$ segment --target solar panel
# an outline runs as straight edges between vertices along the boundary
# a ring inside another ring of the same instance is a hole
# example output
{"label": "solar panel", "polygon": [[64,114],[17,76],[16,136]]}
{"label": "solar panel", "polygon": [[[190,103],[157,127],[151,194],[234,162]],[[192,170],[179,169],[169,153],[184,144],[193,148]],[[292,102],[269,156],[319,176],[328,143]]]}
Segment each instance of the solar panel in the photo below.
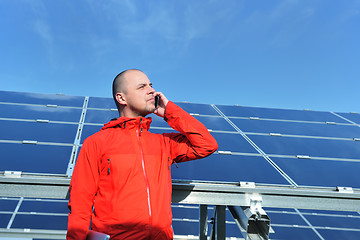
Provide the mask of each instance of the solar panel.
{"label": "solar panel", "polygon": [[42,105],[49,107],[65,106],[78,107],[82,108],[84,101],[84,97],[72,96],[68,96],[61,94],[46,94],[34,93],[16,92],[4,91],[0,91],[0,102],[5,103],[31,104]]}
{"label": "solar panel", "polygon": [[119,116],[118,112],[116,111],[95,109],[91,109],[86,111],[85,123],[96,123],[103,124],[109,121],[114,118],[118,118]]}
{"label": "solar panel", "polygon": [[1,153],[1,160],[0,171],[21,171],[25,173],[40,173],[57,174],[61,174],[65,175],[69,161],[72,151],[72,146],[54,145],[50,145],[28,144],[5,142],[6,143],[0,143]]}
{"label": "solar panel", "polygon": [[113,99],[111,98],[92,97],[91,97],[88,102],[88,108],[106,109],[116,109],[116,106]]}
{"label": "solar panel", "polygon": [[248,134],[249,138],[257,144],[266,154],[270,155],[295,156],[293,157],[300,156],[318,157],[327,158],[346,158],[351,159],[360,160],[360,152],[359,141],[349,140],[322,139],[316,138],[283,137],[270,136],[269,134],[264,135],[254,135]]}
{"label": "solar panel", "polygon": [[21,229],[25,227],[28,229],[34,229],[55,230],[62,230],[66,229],[67,225],[67,215],[63,216],[53,215],[38,215],[33,213],[31,214],[20,214],[18,213],[12,225],[12,228],[17,229]]}
{"label": "solar panel", "polygon": [[[200,160],[182,163],[172,167],[172,179],[224,182],[253,182],[257,184],[295,187],[299,186],[328,187],[333,188],[339,186],[360,188],[360,180],[358,176],[360,169],[360,115],[356,113],[339,113],[303,110],[277,109],[250,107],[187,103],[176,103],[204,124],[216,139],[219,145],[218,151],[209,157]],[[34,176],[60,176],[66,178],[71,175],[73,164],[85,138],[100,130],[104,123],[119,116],[112,98],[82,97],[48,94],[24,93],[0,91],[0,145],[1,159],[0,172],[17,171]],[[264,208],[271,219],[271,226],[274,232],[270,234],[270,239],[356,239],[360,237],[360,214],[356,212],[326,211],[284,208]],[[17,231],[38,231],[36,236],[46,238],[41,231],[48,230],[59,238],[65,234],[67,221],[67,199],[37,199],[25,197],[9,197],[0,195],[0,237],[5,233],[10,233],[16,236]],[[199,236],[199,205],[194,205],[174,203],[172,207],[174,218],[173,225],[175,236]],[[154,133],[173,132],[164,120],[151,113],[153,120],[150,131]],[[241,233],[230,213],[226,211],[227,224],[226,229],[228,237],[242,238]],[[208,212],[209,218],[214,217],[215,207],[209,205]],[[214,226],[209,222],[208,227],[210,232]]]}
{"label": "solar panel", "polygon": [[195,115],[199,114],[204,115],[219,116],[219,114],[211,105],[207,104],[189,103],[177,102],[175,103],[190,114]]}
{"label": "solar panel", "polygon": [[178,168],[172,166],[172,177],[176,179],[186,179],[190,180],[195,178],[198,180],[209,180],[211,175],[211,180],[216,181],[241,182],[241,181],[274,184],[289,184],[273,166],[261,156],[223,155],[219,154],[215,154],[200,160],[178,164]]}
{"label": "solar panel", "polygon": [[97,132],[101,129],[103,125],[98,124],[96,125],[84,125],[83,128],[81,138],[81,142],[82,144],[84,140],[88,137]]}
{"label": "solar panel", "polygon": [[217,105],[217,108],[224,114],[229,117],[237,117],[256,118],[271,119],[284,120],[303,121],[324,122],[328,122],[347,123],[347,121],[338,117],[333,114],[329,112],[314,111],[304,110],[276,109],[271,108],[249,107],[235,106],[231,106]]}
{"label": "solar panel", "polygon": [[360,114],[358,113],[337,113],[339,117],[342,117],[346,119],[348,123],[349,122],[352,122],[356,124],[360,124]]}
{"label": "solar panel", "polygon": [[327,160],[309,159],[283,158],[275,157],[271,159],[294,180],[298,185],[313,186],[335,187],[338,186],[351,186],[355,188],[360,188],[359,173],[360,165],[360,161]]}
{"label": "solar panel", "polygon": [[0,130],[2,133],[2,139],[5,140],[30,141],[43,142],[62,143],[66,143],[73,144],[78,126],[74,124],[46,123],[33,122],[17,121],[4,121],[0,120]]}
{"label": "solar panel", "polygon": [[43,105],[26,105],[4,104],[0,104],[0,118],[24,119],[33,120],[43,120],[56,121],[73,122],[77,123],[79,121],[82,110],[81,108],[76,108],[54,107],[50,107]]}
{"label": "solar panel", "polygon": [[360,136],[360,129],[358,126],[351,124],[341,124],[343,125],[336,124],[322,123],[304,122],[282,121],[256,120],[244,119],[231,119],[232,122],[243,131],[247,133],[261,133],[265,134],[276,133],[283,135],[310,136],[318,137],[341,138],[348,138],[352,139]]}

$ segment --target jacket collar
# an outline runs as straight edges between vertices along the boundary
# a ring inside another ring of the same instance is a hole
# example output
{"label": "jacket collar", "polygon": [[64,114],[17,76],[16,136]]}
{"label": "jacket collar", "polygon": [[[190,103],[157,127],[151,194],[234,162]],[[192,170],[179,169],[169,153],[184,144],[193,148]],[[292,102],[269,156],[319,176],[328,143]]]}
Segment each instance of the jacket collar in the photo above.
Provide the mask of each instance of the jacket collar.
{"label": "jacket collar", "polygon": [[118,127],[126,129],[130,129],[138,127],[142,127],[143,129],[148,130],[152,121],[152,118],[150,117],[146,118],[142,117],[133,118],[123,117],[118,117],[120,118],[113,119],[109,122],[104,125],[101,130],[102,130],[110,128],[114,128]]}

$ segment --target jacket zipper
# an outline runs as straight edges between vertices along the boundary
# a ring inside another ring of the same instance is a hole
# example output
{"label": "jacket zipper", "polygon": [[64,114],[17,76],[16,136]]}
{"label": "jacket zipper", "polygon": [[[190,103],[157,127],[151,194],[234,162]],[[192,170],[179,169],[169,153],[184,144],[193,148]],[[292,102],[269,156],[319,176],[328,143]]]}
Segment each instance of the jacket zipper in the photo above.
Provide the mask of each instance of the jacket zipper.
{"label": "jacket zipper", "polygon": [[150,194],[150,190],[149,183],[146,172],[145,167],[144,157],[143,152],[142,145],[140,140],[141,132],[142,134],[142,129],[141,122],[142,124],[142,119],[140,119],[140,133],[138,129],[136,130],[137,134],[138,141],[140,152],[142,164],[143,173],[146,185],[147,191],[147,197],[149,212],[149,216],[151,220],[152,217],[151,207]]}

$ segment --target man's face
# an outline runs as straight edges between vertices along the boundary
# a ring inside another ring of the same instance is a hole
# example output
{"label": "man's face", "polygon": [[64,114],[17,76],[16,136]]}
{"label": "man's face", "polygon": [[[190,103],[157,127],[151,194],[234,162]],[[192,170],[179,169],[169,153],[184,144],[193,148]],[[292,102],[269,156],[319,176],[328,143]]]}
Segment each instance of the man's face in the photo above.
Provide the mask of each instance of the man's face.
{"label": "man's face", "polygon": [[125,86],[126,90],[124,94],[128,110],[128,117],[137,117],[141,116],[144,117],[148,114],[153,113],[155,109],[154,102],[155,102],[154,97],[155,90],[152,88],[152,84],[148,78],[144,73],[140,71],[133,70],[126,73],[125,78]]}

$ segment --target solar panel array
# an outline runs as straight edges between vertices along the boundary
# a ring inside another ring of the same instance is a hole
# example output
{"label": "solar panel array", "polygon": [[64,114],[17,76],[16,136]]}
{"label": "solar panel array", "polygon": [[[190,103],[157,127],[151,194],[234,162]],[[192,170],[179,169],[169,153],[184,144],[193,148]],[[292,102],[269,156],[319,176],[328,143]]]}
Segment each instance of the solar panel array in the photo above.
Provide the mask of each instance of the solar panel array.
{"label": "solar panel array", "polygon": [[[237,106],[186,103],[176,103],[203,123],[219,143],[219,151],[205,159],[179,164],[179,168],[172,168],[172,179],[183,179],[234,182],[242,181],[269,184],[279,184],[293,186],[313,186],[332,187],[341,186],[360,188],[360,113],[341,113],[304,110],[292,110]],[[112,98],[85,97],[0,91],[0,145],[1,159],[0,172],[15,171],[37,175],[41,174],[49,176],[71,176],[77,155],[84,139],[97,131],[111,119],[119,116]],[[360,213],[354,212],[266,208],[274,233],[269,234],[271,239],[360,239]],[[40,229],[65,231],[67,226],[67,200],[15,198],[0,195],[0,240],[2,232],[9,230]],[[175,235],[199,235],[198,221],[199,205],[173,204],[174,226]],[[151,114],[153,121],[150,131],[157,133],[173,131],[161,118]],[[241,238],[240,232],[231,216],[227,212],[227,236]],[[209,207],[209,216],[213,215],[214,209]]]}

